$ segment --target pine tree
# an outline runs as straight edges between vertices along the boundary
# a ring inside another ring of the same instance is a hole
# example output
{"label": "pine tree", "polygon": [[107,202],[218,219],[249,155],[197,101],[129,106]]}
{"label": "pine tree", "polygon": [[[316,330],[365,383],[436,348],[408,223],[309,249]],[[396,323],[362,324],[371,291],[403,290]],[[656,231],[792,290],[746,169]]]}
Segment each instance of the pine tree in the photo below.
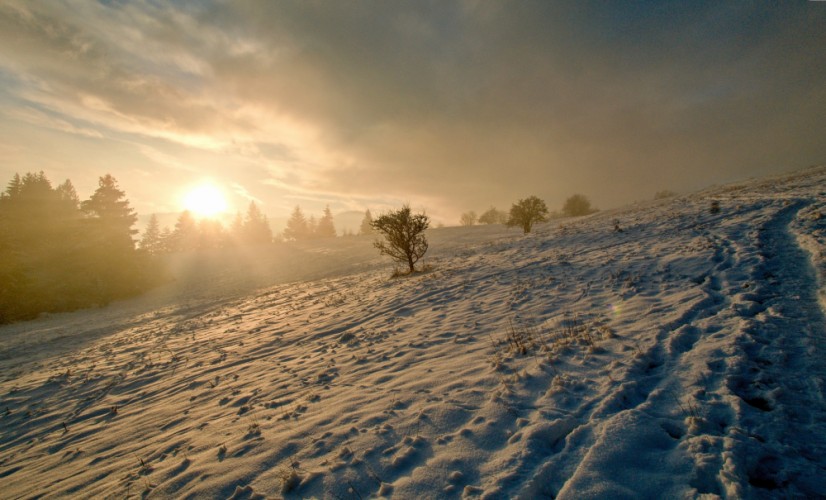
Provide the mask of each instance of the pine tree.
{"label": "pine tree", "polygon": [[56,189],[56,191],[62,201],[66,203],[69,208],[77,210],[80,206],[80,200],[73,185],[68,178],[64,183],[60,184]]}
{"label": "pine tree", "polygon": [[90,199],[80,204],[76,191],[69,179],[54,189],[42,171],[14,177],[0,200],[0,322],[29,318],[42,311],[65,311],[97,304],[104,304],[112,299],[136,293],[159,281],[160,274],[145,254],[136,252],[132,238],[135,215],[129,207],[124,192],[118,189],[114,178],[107,176],[100,179],[99,188]]}
{"label": "pine tree", "polygon": [[155,255],[162,252],[162,245],[161,234],[157,216],[153,213],[149,219],[148,224],[144,232],[140,241],[140,248],[151,254]]}
{"label": "pine tree", "polygon": [[190,211],[186,210],[181,213],[176,222],[175,227],[171,235],[171,246],[174,251],[187,251],[196,249],[199,243],[199,234],[197,224]]}
{"label": "pine tree", "polygon": [[312,239],[317,237],[317,232],[318,224],[317,220],[315,216],[311,216],[307,222],[307,238]]}
{"label": "pine tree", "polygon": [[369,209],[365,211],[364,217],[362,220],[359,233],[361,235],[372,235],[374,231],[372,224],[373,220]]}
{"label": "pine tree", "polygon": [[199,221],[198,226],[198,242],[197,246],[202,249],[219,248],[225,245],[226,234],[223,226],[220,221],[213,219],[206,219],[206,218]]}
{"label": "pine tree", "polygon": [[113,299],[133,295],[146,287],[150,264],[136,251],[133,236],[139,232],[133,228],[138,218],[130,206],[124,191],[118,187],[116,179],[110,173],[99,178],[98,187],[89,199],[83,201],[80,205],[81,209],[87,216],[85,223],[87,229],[84,256],[87,268],[89,294],[93,301],[99,304],[105,304]]}
{"label": "pine tree", "polygon": [[159,236],[160,242],[159,248],[161,252],[166,253],[175,251],[175,247],[174,234],[172,230],[166,225],[161,231]]}
{"label": "pine tree", "polygon": [[267,217],[260,210],[254,202],[250,202],[244,224],[245,241],[252,244],[262,244],[271,243],[273,238],[272,232]]}
{"label": "pine tree", "polygon": [[329,238],[336,237],[336,231],[333,220],[333,216],[329,206],[326,206],[324,210],[323,215],[319,221],[316,230],[316,236],[320,238]]}
{"label": "pine tree", "polygon": [[2,196],[14,197],[20,194],[22,187],[22,180],[19,173],[15,173],[12,179],[9,183],[5,192]]}
{"label": "pine tree", "polygon": [[308,223],[299,206],[296,206],[289,219],[288,219],[286,227],[284,231],[284,238],[287,240],[295,240],[295,241],[307,239],[310,233]]}
{"label": "pine tree", "polygon": [[238,241],[243,240],[244,236],[243,232],[244,230],[244,224],[243,217],[240,211],[237,211],[232,223],[230,227],[230,234],[232,238]]}
{"label": "pine tree", "polygon": [[137,221],[137,216],[129,206],[129,202],[125,197],[125,192],[118,188],[117,182],[113,176],[107,174],[99,179],[99,187],[91,197],[81,203],[81,209],[94,219],[98,220],[101,229],[107,237],[117,239],[119,243],[126,244],[127,240],[130,247],[134,248],[133,235],[139,232],[132,227]]}

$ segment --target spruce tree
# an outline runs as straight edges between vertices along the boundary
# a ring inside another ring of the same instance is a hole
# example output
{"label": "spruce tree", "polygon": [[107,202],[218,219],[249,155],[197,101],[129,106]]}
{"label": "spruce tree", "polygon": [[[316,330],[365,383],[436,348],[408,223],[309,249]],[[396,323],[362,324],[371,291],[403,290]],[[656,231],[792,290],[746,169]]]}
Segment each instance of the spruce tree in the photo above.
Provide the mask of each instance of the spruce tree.
{"label": "spruce tree", "polygon": [[243,240],[244,236],[244,222],[243,217],[240,211],[237,211],[232,223],[230,227],[230,233],[231,237],[237,241]]}
{"label": "spruce tree", "polygon": [[91,294],[99,304],[105,304],[113,299],[132,295],[145,288],[149,263],[142,260],[136,251],[133,236],[139,232],[133,227],[137,221],[137,216],[130,206],[124,191],[118,187],[116,179],[110,173],[99,178],[98,187],[91,197],[81,203],[81,209],[87,215],[88,247],[85,253],[86,257],[91,259],[88,275],[90,279]]}
{"label": "spruce tree", "polygon": [[118,188],[117,182],[113,176],[107,174],[99,179],[99,187],[91,197],[81,203],[81,209],[91,217],[99,222],[99,228],[113,245],[116,239],[118,244],[122,244],[134,248],[133,236],[139,231],[133,227],[138,217],[130,207],[124,191]]}
{"label": "spruce tree", "polygon": [[6,190],[2,196],[5,197],[13,197],[19,195],[21,191],[22,187],[22,180],[19,173],[15,173],[12,179],[9,183]]}
{"label": "spruce tree", "polygon": [[196,221],[190,211],[186,210],[179,215],[171,236],[172,248],[175,251],[187,251],[197,249],[199,242],[199,233]]}
{"label": "spruce tree", "polygon": [[324,210],[323,215],[319,221],[316,228],[316,235],[320,238],[331,238],[336,236],[336,232],[333,220],[333,216],[329,206],[326,206]]}
{"label": "spruce tree", "polygon": [[219,248],[225,245],[226,234],[224,228],[220,221],[213,219],[206,219],[206,218],[199,221],[198,226],[198,237],[199,239],[197,247],[202,249]]}
{"label": "spruce tree", "polygon": [[317,232],[318,224],[317,220],[314,216],[310,216],[307,222],[307,234],[305,238],[312,239],[317,237]]}
{"label": "spruce tree", "polygon": [[373,234],[374,228],[373,230],[372,224],[373,220],[369,209],[367,209],[361,223],[360,228],[359,235],[369,235]]}
{"label": "spruce tree", "polygon": [[158,220],[156,214],[151,214],[149,221],[140,241],[140,248],[149,253],[155,255],[162,252],[162,247],[161,234]]}
{"label": "spruce tree", "polygon": [[264,244],[272,242],[273,235],[267,218],[254,202],[250,202],[244,224],[245,239],[248,243],[255,244]]}
{"label": "spruce tree", "polygon": [[68,208],[76,210],[80,208],[80,200],[73,185],[68,178],[64,183],[60,184],[56,189],[56,191],[62,201],[67,204]]}
{"label": "spruce tree", "polygon": [[296,241],[306,239],[308,238],[310,233],[308,223],[304,215],[299,206],[296,206],[287,222],[284,232],[284,238],[287,240],[294,240]]}

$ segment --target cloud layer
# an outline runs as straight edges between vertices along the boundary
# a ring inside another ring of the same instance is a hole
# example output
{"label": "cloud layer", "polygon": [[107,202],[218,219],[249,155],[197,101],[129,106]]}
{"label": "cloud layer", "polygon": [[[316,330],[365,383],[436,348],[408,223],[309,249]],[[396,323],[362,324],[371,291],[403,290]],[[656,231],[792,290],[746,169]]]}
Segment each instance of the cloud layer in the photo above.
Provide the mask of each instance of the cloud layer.
{"label": "cloud layer", "polygon": [[584,192],[600,207],[649,197],[659,189],[688,190],[716,182],[826,162],[826,48],[826,6],[816,2],[785,4],[635,2],[619,7],[599,2],[227,2],[9,2],[0,5],[0,133],[0,174],[44,168],[81,185],[108,170],[119,178],[140,210],[173,207],[174,190],[207,176],[222,182],[241,199],[259,199],[272,214],[299,203],[315,211],[328,202],[339,210],[382,207],[406,200],[449,218],[467,209],[483,210],[492,204],[505,208],[515,199],[535,193],[557,207],[571,193]]}

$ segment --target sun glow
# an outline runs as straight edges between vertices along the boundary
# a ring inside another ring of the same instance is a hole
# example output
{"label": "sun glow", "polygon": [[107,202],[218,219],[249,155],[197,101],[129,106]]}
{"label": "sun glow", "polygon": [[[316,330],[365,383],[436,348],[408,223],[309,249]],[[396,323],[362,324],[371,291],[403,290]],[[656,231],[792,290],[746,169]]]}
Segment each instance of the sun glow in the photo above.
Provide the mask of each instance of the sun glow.
{"label": "sun glow", "polygon": [[228,207],[223,192],[218,188],[211,184],[202,184],[193,188],[184,196],[183,203],[185,209],[190,211],[196,216],[206,218],[213,217],[226,211]]}

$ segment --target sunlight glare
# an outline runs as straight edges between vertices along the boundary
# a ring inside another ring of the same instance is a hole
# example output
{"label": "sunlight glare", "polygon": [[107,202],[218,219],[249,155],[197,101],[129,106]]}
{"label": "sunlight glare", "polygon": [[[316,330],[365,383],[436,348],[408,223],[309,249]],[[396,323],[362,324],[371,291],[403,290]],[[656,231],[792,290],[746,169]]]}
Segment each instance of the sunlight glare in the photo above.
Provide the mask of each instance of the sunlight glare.
{"label": "sunlight glare", "polygon": [[220,189],[213,185],[209,184],[202,184],[190,190],[184,197],[184,208],[199,217],[212,217],[224,212],[227,210],[227,203],[223,193]]}

